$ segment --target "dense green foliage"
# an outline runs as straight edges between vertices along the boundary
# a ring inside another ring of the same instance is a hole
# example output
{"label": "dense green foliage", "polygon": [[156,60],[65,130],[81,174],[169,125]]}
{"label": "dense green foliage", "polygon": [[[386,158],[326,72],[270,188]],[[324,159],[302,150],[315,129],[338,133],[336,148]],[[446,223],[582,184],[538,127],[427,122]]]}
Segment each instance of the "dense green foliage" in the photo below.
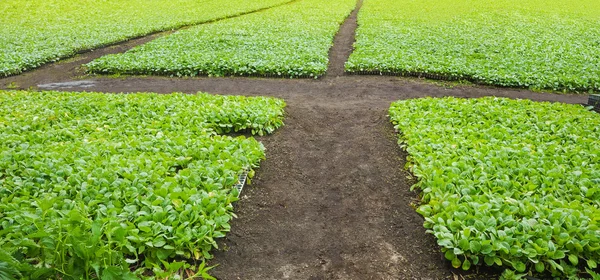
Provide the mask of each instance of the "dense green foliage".
{"label": "dense green foliage", "polygon": [[422,205],[417,209],[425,218],[425,227],[434,234],[446,257],[454,267],[468,269],[474,264],[498,265],[521,272],[531,271],[548,272],[561,277],[576,275],[581,268],[596,268],[600,258],[600,115],[586,110],[582,106],[495,98],[467,99],[449,98],[437,99],[427,98],[394,102],[390,109],[391,119],[401,133],[400,142],[408,151],[412,171],[419,180],[415,187],[422,190]]}
{"label": "dense green foliage", "polygon": [[263,75],[287,77],[316,77],[325,73],[328,63],[328,51],[333,42],[333,38],[344,19],[351,11],[355,5],[355,0],[303,0],[262,12],[183,30],[135,48],[124,54],[107,55],[86,65],[93,73],[141,74],[186,76],[207,75],[214,76],[237,75]]}
{"label": "dense green foliage", "polygon": [[290,0],[171,0],[167,1],[159,0],[4,0],[0,2],[0,64],[0,76],[14,74],[36,67],[47,62],[71,55],[77,52],[157,31],[169,29],[235,15],[283,3]]}
{"label": "dense green foliage", "polygon": [[476,82],[493,85],[574,91],[600,90],[600,0],[581,0],[574,2],[570,0],[509,0],[487,1],[447,0],[366,0],[358,16],[359,25],[355,50],[346,65],[346,70],[352,72],[368,71],[410,74],[425,73],[441,75],[453,79],[468,79]]}
{"label": "dense green foliage", "polygon": [[118,94],[41,92],[0,92],[0,273],[11,274],[20,279],[46,279],[61,275],[60,279],[100,278],[105,279],[121,279],[134,277],[130,269],[139,275],[151,269],[158,276],[171,273],[189,265],[181,260],[200,261],[211,258],[209,251],[216,246],[215,238],[223,237],[229,229],[229,221],[233,216],[231,203],[237,200],[237,189],[232,188],[241,173],[256,167],[264,156],[264,146],[252,138],[223,136],[216,134],[242,130],[251,130],[256,133],[269,133],[282,125],[284,101],[278,99],[255,97],[196,95]]}

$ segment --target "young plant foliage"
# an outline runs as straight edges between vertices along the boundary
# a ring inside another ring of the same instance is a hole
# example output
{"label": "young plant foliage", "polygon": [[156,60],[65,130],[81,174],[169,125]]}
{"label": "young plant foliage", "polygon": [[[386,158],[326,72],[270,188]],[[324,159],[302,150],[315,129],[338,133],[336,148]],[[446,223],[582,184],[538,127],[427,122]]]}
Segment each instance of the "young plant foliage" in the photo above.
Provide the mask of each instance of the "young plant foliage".
{"label": "young plant foliage", "polygon": [[24,92],[0,92],[0,272],[18,279],[131,279],[151,272],[158,277],[171,274],[190,266],[187,262],[201,262],[212,257],[210,251],[217,246],[216,239],[224,236],[230,229],[229,221],[234,217],[232,203],[237,200],[237,189],[233,188],[242,172],[254,169],[264,157],[264,146],[252,138],[223,136],[218,134],[245,130],[257,134],[271,133],[282,124],[284,102],[278,99],[257,97],[169,94],[104,94],[100,93]]}
{"label": "young plant foliage", "polygon": [[545,1],[541,0],[509,0],[487,1],[447,0],[365,0],[358,17],[357,39],[354,52],[346,64],[346,72],[376,72],[418,75],[435,75],[455,80],[469,80],[479,83],[502,86],[579,92],[600,90],[600,2],[595,0],[583,0],[575,2],[568,0]]}
{"label": "young plant foliage", "polygon": [[355,6],[356,0],[334,0],[330,1],[310,0],[301,0],[262,12],[186,29],[135,48],[123,54],[108,55],[86,64],[90,72],[101,74],[138,74],[184,76],[196,76],[200,75],[217,76],[239,75],[289,77],[317,77],[325,73],[328,65],[328,52],[333,43],[333,39],[341,24]]}
{"label": "young plant foliage", "polygon": [[425,227],[434,235],[446,258],[457,268],[468,269],[473,265],[501,266],[518,272],[549,273],[562,279],[578,275],[584,268],[595,269],[600,259],[600,115],[577,105],[486,97],[481,99],[431,98],[398,101],[392,104],[389,112],[392,121],[400,132],[400,143],[409,153],[410,169],[420,181],[413,187],[422,191],[422,204],[417,210],[425,219]]}
{"label": "young plant foliage", "polygon": [[0,62],[0,77],[19,73],[39,66],[45,63],[75,54],[79,51],[91,49],[158,31],[173,29],[187,25],[205,22],[250,12],[284,3],[291,0],[220,0],[216,1],[206,0],[99,0],[2,0],[0,4]]}

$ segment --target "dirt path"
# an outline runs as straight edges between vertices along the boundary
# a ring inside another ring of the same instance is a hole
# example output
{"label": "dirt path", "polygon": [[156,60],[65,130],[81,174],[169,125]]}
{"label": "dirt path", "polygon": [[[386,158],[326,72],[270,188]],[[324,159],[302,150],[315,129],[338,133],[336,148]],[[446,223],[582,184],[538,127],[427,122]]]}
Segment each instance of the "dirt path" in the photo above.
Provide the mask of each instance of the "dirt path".
{"label": "dirt path", "polygon": [[79,65],[107,53],[121,52],[154,37],[147,37],[76,57],[69,61],[52,64],[18,76],[0,79],[1,88],[10,85],[20,88],[114,92],[181,92],[194,93],[200,91],[222,94],[260,95],[284,98],[288,104],[286,125],[273,135],[261,138],[267,149],[267,159],[262,164],[252,185],[244,189],[241,201],[236,204],[237,219],[233,220],[231,233],[221,242],[223,250],[216,252],[214,263],[220,265],[211,272],[221,279],[453,279],[451,270],[441,258],[433,237],[425,233],[422,219],[411,206],[417,194],[408,190],[412,183],[404,169],[406,155],[398,148],[393,130],[387,119],[387,110],[391,102],[406,98],[451,96],[466,97],[497,96],[585,104],[586,96],[539,93],[523,90],[424,82],[420,79],[377,76],[349,76],[343,74],[343,64],[353,48],[356,10],[342,26],[330,54],[331,65],[325,78],[317,80],[264,79],[258,78],[189,78],[131,77],[114,78],[102,77],[80,77]]}
{"label": "dirt path", "polygon": [[253,186],[248,188],[236,210],[240,218],[232,223],[233,230],[224,243],[228,249],[216,254],[215,262],[221,264],[213,272],[220,279],[404,279],[421,278],[442,279],[450,276],[450,271],[441,260],[433,239],[425,233],[421,218],[409,204],[416,194],[409,192],[410,183],[407,179],[408,174],[402,170],[404,156],[396,144],[393,130],[386,117],[387,102],[376,101],[367,103],[356,100],[329,102],[308,99],[300,102],[290,99],[285,128],[273,135],[262,139],[266,146],[268,157],[263,163]]}
{"label": "dirt path", "polygon": [[341,26],[334,39],[333,45],[329,52],[329,64],[326,76],[331,77],[341,76],[344,75],[344,65],[353,51],[353,44],[355,41],[355,32],[357,28],[357,16],[358,12],[362,6],[363,0],[358,0],[355,8]]}
{"label": "dirt path", "polygon": [[[403,279],[426,276],[437,279],[447,278],[449,273],[441,259],[432,238],[424,234],[422,220],[409,204],[414,195],[409,192],[408,174],[400,170],[402,157],[395,140],[392,127],[385,118],[387,102],[366,103],[341,99],[336,102],[306,99],[299,102],[290,99],[286,117],[287,128],[273,136],[264,139],[270,157],[262,167],[256,184],[261,186],[246,193],[244,199],[253,203],[240,203],[237,210],[241,217],[232,224],[236,231],[227,237],[223,245],[230,250],[218,252],[215,261],[221,265],[213,272],[219,279]],[[357,13],[363,1],[359,0],[355,9],[340,28],[330,52],[330,64],[327,77],[338,77],[344,75],[344,63],[352,51]]]}

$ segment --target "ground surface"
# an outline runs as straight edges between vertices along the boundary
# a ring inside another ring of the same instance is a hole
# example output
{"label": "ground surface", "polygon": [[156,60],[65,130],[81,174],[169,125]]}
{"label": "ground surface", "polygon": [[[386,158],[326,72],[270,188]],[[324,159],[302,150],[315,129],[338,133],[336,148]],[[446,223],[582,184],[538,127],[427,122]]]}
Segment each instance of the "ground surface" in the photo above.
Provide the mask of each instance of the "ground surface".
{"label": "ground surface", "polygon": [[[416,79],[376,76],[347,76],[340,70],[351,50],[356,24],[356,12],[343,24],[330,53],[331,65],[327,76],[318,80],[291,80],[248,78],[218,78],[94,77],[84,76],[79,66],[105,53],[121,52],[151,38],[144,38],[83,54],[68,61],[45,66],[37,70],[0,80],[0,86],[21,88],[121,92],[150,91],[168,93],[175,91],[193,93],[200,91],[219,94],[262,95],[284,98],[288,104],[286,126],[270,136],[260,138],[267,148],[267,159],[263,162],[251,187],[247,187],[236,207],[238,218],[233,221],[231,231],[221,243],[223,251],[216,252],[213,264],[220,264],[211,272],[220,279],[454,279],[452,269],[442,260],[433,236],[425,234],[422,217],[411,207],[418,195],[408,189],[413,182],[404,168],[406,154],[397,146],[393,128],[386,115],[391,101],[408,98],[452,96],[465,97],[497,96],[572,103],[586,103],[587,96],[539,93],[523,90],[434,83]],[[489,274],[478,278],[490,279]]]}

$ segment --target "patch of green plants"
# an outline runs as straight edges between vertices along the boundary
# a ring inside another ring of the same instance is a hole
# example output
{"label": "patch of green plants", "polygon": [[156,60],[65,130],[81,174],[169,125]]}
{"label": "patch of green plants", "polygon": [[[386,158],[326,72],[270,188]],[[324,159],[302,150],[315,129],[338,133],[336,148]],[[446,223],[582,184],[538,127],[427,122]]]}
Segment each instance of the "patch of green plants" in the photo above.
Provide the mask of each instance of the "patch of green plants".
{"label": "patch of green plants", "polygon": [[578,105],[487,97],[478,99],[430,98],[398,101],[392,104],[389,113],[392,121],[400,134],[399,142],[408,152],[409,168],[419,181],[412,187],[422,191],[422,204],[417,210],[425,219],[424,225],[436,238],[441,250],[454,267],[467,270],[476,265],[501,266],[511,271],[504,273],[507,278],[541,274],[544,279],[551,275],[559,279],[585,277],[585,270],[596,270],[600,259],[600,116]]}
{"label": "patch of green plants", "polygon": [[154,32],[178,28],[187,25],[201,23],[254,11],[284,3],[291,0],[172,0],[168,1],[156,0],[29,0],[2,0],[0,4],[0,43],[0,76],[13,75],[74,54],[78,52],[140,36]]}
{"label": "patch of green plants", "polygon": [[437,75],[453,80],[468,80],[483,84],[574,92],[600,91],[600,2],[593,0],[580,0],[576,4],[568,0],[545,1],[539,0],[460,1],[450,0],[422,0],[418,1],[402,0],[366,0],[358,15],[357,38],[354,51],[346,65],[346,72],[379,72],[412,75]]}
{"label": "patch of green plants", "polygon": [[282,125],[284,100],[260,97],[171,94],[105,94],[99,93],[0,91],[0,279],[135,279],[140,278],[173,279],[194,275],[210,279],[204,261],[212,257],[210,250],[217,247],[216,239],[224,237],[230,228],[229,222],[234,216],[232,203],[237,200],[238,192],[234,187],[243,171],[252,174],[264,156],[264,146],[253,138],[219,135],[237,131],[246,131],[260,135],[272,132]]}
{"label": "patch of green plants", "polygon": [[135,48],[123,54],[106,55],[86,65],[90,72],[101,74],[138,74],[184,76],[196,76],[200,75],[217,76],[242,75],[286,77],[317,77],[325,73],[328,65],[328,52],[340,25],[353,9],[356,1],[346,0],[321,1],[316,0],[302,0],[262,12],[186,29]]}

